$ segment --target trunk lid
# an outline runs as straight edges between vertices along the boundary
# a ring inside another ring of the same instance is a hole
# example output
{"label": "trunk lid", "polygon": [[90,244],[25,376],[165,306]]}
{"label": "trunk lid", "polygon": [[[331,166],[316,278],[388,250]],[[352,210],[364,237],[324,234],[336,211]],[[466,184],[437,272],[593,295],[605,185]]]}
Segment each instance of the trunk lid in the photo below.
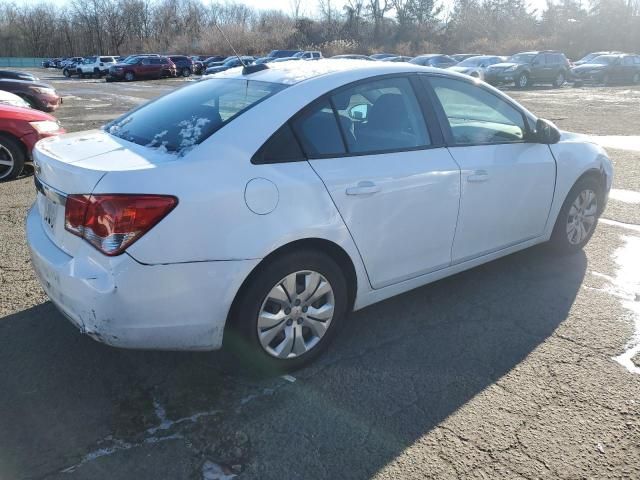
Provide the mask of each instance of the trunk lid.
{"label": "trunk lid", "polygon": [[66,253],[73,256],[85,241],[65,230],[64,223],[66,196],[72,194],[91,194],[103,176],[113,171],[137,170],[155,167],[159,164],[175,160],[178,156],[158,150],[134,144],[98,130],[52,137],[39,141],[33,151],[36,187],[38,191],[36,202],[44,230],[51,240]]}

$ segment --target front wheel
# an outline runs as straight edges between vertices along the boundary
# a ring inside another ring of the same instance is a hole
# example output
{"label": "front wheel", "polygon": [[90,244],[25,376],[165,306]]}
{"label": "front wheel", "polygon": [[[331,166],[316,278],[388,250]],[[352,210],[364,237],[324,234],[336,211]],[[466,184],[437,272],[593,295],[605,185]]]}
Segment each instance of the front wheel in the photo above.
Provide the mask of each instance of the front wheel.
{"label": "front wheel", "polygon": [[63,71],[63,75],[68,78],[72,77],[71,76],[71,73],[69,69],[65,68]]}
{"label": "front wheel", "polygon": [[185,77],[189,77],[191,75],[191,71],[188,67],[184,67],[182,71],[182,76]]}
{"label": "front wheel", "polygon": [[135,76],[133,72],[126,72],[124,77],[126,81],[133,81],[135,78]]}
{"label": "front wheel", "polygon": [[560,88],[565,83],[566,79],[565,73],[560,71],[554,80],[553,85],[556,88]]}
{"label": "front wheel", "polygon": [[516,79],[516,87],[523,89],[528,87],[530,83],[529,75],[525,72],[522,72]]}
{"label": "front wheel", "polygon": [[595,230],[602,206],[602,186],[594,177],[588,177],[577,182],[567,196],[556,221],[550,243],[554,249],[563,253],[571,253],[582,249],[589,241]]}
{"label": "front wheel", "polygon": [[325,350],[346,316],[348,304],[347,285],[343,271],[332,258],[320,252],[305,250],[287,254],[272,261],[251,278],[238,299],[232,315],[232,330],[231,345],[243,360],[248,360],[252,367],[271,373],[294,370],[308,364]]}
{"label": "front wheel", "polygon": [[0,181],[12,180],[21,174],[25,163],[25,153],[16,139],[5,135],[0,135]]}

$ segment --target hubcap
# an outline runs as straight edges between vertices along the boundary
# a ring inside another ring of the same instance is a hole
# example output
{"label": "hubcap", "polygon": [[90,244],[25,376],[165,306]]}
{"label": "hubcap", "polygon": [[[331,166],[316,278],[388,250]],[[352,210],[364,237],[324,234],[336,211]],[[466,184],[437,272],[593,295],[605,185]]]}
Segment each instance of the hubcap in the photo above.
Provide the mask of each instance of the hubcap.
{"label": "hubcap", "polygon": [[14,160],[12,155],[8,148],[1,144],[0,145],[0,179],[3,179],[8,176],[11,172],[13,168],[14,164]]}
{"label": "hubcap", "polygon": [[315,347],[326,333],[333,318],[335,306],[334,294],[331,286],[324,276],[314,271],[298,271],[287,276],[272,288],[262,304],[257,323],[257,332],[260,343],[264,350],[273,357],[285,359],[295,358],[309,351]]}
{"label": "hubcap", "polygon": [[519,83],[521,87],[525,87],[527,85],[528,81],[527,77],[524,75],[523,74],[520,78],[520,79]]}
{"label": "hubcap", "polygon": [[566,228],[567,237],[570,244],[577,245],[583,242],[588,236],[595,225],[598,205],[597,204],[597,195],[591,190],[582,190],[573,203],[569,211]]}

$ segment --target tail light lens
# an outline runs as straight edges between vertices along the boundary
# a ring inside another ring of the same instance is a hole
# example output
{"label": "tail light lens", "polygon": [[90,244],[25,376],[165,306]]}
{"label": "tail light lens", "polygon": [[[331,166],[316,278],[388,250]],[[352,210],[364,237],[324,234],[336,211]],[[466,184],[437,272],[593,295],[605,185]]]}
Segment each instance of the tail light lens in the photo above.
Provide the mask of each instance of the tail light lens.
{"label": "tail light lens", "polygon": [[172,196],[139,194],[101,194],[97,195],[69,195],[66,200],[65,213],[65,230],[84,239],[106,255],[113,256],[118,255],[140,238],[175,208],[178,202],[177,198]]}

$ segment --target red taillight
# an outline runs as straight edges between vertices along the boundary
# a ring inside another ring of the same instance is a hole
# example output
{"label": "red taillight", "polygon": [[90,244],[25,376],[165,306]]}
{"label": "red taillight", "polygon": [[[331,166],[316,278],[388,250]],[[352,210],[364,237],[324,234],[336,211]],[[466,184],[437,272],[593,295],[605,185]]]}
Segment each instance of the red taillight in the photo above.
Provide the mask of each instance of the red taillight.
{"label": "red taillight", "polygon": [[69,195],[66,200],[65,213],[65,229],[73,234],[83,238],[103,253],[111,256],[118,255],[147,232],[168,214],[178,203],[177,198],[172,196],[140,194],[100,194],[96,195]]}

